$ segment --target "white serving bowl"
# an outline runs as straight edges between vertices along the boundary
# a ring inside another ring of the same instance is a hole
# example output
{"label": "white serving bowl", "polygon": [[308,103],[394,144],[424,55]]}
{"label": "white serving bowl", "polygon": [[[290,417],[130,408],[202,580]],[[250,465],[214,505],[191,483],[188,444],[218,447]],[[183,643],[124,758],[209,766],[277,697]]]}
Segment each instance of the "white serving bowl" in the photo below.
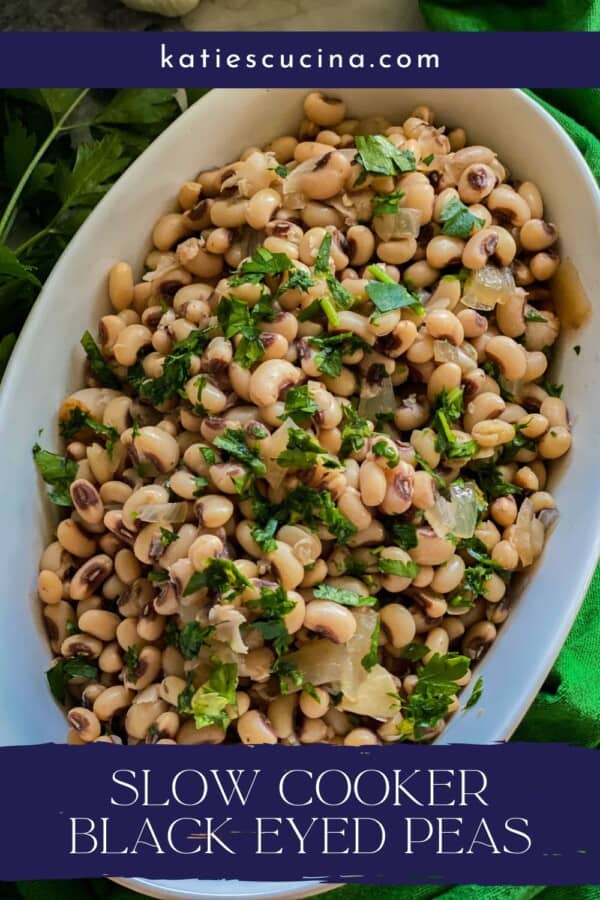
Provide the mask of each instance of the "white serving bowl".
{"label": "white serving bowl", "polygon": [[[0,390],[0,469],[3,481],[0,520],[0,569],[3,577],[0,610],[0,745],[13,745],[65,740],[66,725],[63,713],[51,699],[43,673],[52,658],[41,623],[35,588],[39,557],[51,530],[51,511],[32,461],[30,449],[43,427],[42,444],[56,448],[56,413],[65,394],[81,385],[84,361],[78,342],[85,328],[95,333],[99,317],[107,311],[106,280],[110,265],[122,258],[141,268],[153,221],[172,206],[180,184],[201,169],[231,161],[248,145],[264,144],[274,136],[295,130],[302,113],[303,90],[215,90],[203,98],[158,138],[111,190],[80,230],[51,274],[20,338]],[[564,641],[583,598],[600,550],[600,419],[598,415],[600,318],[595,314],[579,333],[563,333],[555,375],[564,384],[575,433],[574,448],[553,474],[552,487],[562,514],[541,561],[521,588],[521,596],[492,648],[476,672],[486,682],[482,707],[455,714],[440,741],[488,743],[508,738],[533,700]],[[490,145],[518,177],[535,180],[543,193],[549,216],[559,224],[563,253],[574,261],[591,300],[600,293],[600,255],[596,246],[600,229],[600,203],[597,185],[574,145],[553,119],[523,93],[515,90],[410,90],[334,91],[346,100],[350,114],[358,117],[380,113],[400,122],[417,103],[431,104],[442,121],[466,127],[470,142]],[[305,896],[328,888],[311,883],[277,884],[186,881],[175,882],[135,879],[122,882],[139,891],[162,898],[234,897],[273,898]],[[574,344],[582,345],[580,357],[573,352]],[[387,750],[402,754],[401,745]]]}

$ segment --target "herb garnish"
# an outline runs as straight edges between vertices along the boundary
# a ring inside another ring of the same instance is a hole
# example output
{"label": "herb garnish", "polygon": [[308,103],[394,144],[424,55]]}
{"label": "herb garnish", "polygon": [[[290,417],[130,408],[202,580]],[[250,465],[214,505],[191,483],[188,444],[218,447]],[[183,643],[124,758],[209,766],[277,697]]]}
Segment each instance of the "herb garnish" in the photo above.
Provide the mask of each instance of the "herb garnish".
{"label": "herb garnish", "polygon": [[78,466],[77,462],[42,448],[36,443],[32,449],[34,461],[42,478],[50,488],[49,497],[52,502],[59,506],[73,506],[70,494],[70,486],[77,476]]}
{"label": "herb garnish", "polygon": [[447,235],[464,239],[469,237],[474,227],[482,227],[485,223],[483,219],[472,214],[466,206],[457,197],[453,197],[443,208],[440,214],[440,221],[442,224],[442,233]]}
{"label": "herb garnish", "polygon": [[369,607],[374,606],[377,602],[377,598],[370,596],[363,596],[351,590],[337,588],[328,584],[319,584],[313,591],[315,598],[329,600],[345,606],[356,607]]}

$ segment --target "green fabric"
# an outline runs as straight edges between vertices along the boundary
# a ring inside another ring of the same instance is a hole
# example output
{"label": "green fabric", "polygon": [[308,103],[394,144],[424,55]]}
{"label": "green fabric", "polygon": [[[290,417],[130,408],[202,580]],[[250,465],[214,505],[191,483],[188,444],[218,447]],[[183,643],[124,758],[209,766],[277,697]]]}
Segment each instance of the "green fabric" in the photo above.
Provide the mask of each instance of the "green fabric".
{"label": "green fabric", "polygon": [[420,0],[421,11],[428,26],[433,30],[456,31],[595,31],[600,30],[600,0],[530,0],[526,3],[521,0],[478,0],[469,3],[462,0]]}
{"label": "green fabric", "polygon": [[[600,747],[600,679],[589,676],[596,671],[600,652],[600,567],[596,572],[582,609],[551,673],[515,735],[516,741],[569,742],[595,748]],[[521,0],[513,7],[506,3],[465,4],[460,0],[449,0],[444,4],[430,0],[421,0],[421,8],[429,26],[441,30],[525,29],[552,30],[600,29],[600,0],[551,0],[525,8]],[[447,887],[433,886],[387,887],[359,885],[340,888],[334,893],[337,900],[493,900],[600,900],[600,886],[563,887],[463,886]],[[584,90],[549,90],[540,92],[537,98],[571,136],[584,156],[596,178],[600,180],[600,89]],[[105,880],[22,882],[15,884],[0,884],[0,900],[134,900],[138,896]]]}

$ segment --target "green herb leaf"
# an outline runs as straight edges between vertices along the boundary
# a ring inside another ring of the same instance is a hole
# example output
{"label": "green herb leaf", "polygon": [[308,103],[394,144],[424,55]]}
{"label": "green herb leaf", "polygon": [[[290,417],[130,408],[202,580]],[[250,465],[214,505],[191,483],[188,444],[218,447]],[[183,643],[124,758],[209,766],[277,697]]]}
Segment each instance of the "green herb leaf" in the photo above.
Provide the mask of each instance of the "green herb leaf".
{"label": "green herb leaf", "polygon": [[483,691],[483,680],[480,676],[476,681],[468,700],[464,708],[465,709],[469,709],[478,703],[481,698]]}
{"label": "green herb leaf", "polygon": [[42,448],[36,443],[32,449],[34,461],[42,478],[50,488],[49,497],[52,502],[59,506],[73,506],[70,494],[70,486],[77,476],[78,466],[77,462]]}
{"label": "green herb leaf", "polygon": [[380,556],[378,559],[378,568],[381,573],[389,575],[393,575],[405,578],[413,579],[419,573],[419,566],[411,560],[407,562],[400,560],[386,558]]}
{"label": "green herb leaf", "polygon": [[379,616],[377,616],[376,624],[372,633],[370,643],[370,648],[368,652],[361,660],[362,667],[369,673],[379,661],[379,640],[381,624]]}
{"label": "green herb leaf", "polygon": [[247,588],[251,586],[250,582],[230,560],[219,558],[211,558],[202,571],[193,573],[182,595],[187,596],[195,592],[206,588],[210,593],[220,597],[223,602],[230,602]]}
{"label": "green herb leaf", "polygon": [[273,647],[278,657],[289,649],[292,638],[288,631],[283,617],[295,607],[295,601],[289,598],[288,594],[280,584],[274,588],[262,588],[259,599],[250,601],[247,606],[260,609],[261,615],[250,623],[251,627],[258,630],[265,639],[272,642]]}
{"label": "green herb leaf", "polygon": [[274,552],[277,548],[277,543],[274,536],[281,525],[276,518],[270,518],[263,527],[257,524],[251,527],[251,534],[253,539],[264,553]]}
{"label": "green herb leaf", "polygon": [[160,540],[162,545],[166,548],[172,543],[177,540],[178,536],[176,532],[173,531],[161,526],[160,529]]}
{"label": "green herb leaf", "polygon": [[414,171],[416,167],[415,157],[412,151],[400,150],[387,138],[381,135],[356,135],[355,144],[358,151],[356,160],[362,167],[366,173],[378,175],[395,175]]}
{"label": "green herb leaf", "polygon": [[442,224],[442,233],[448,235],[465,239],[469,237],[474,227],[482,227],[485,223],[483,219],[472,214],[468,209],[457,197],[453,197],[443,208],[440,214],[440,221]]}
{"label": "green herb leaf", "polygon": [[92,418],[80,407],[75,407],[70,410],[68,418],[60,423],[59,430],[62,437],[67,441],[71,440],[81,431],[88,429],[104,439],[107,452],[111,455],[114,445],[119,441],[119,434],[117,430],[110,426],[106,426]]}
{"label": "green herb leaf", "polygon": [[398,464],[400,458],[399,453],[392,445],[389,441],[383,439],[376,442],[372,447],[373,454],[378,457],[385,458],[388,462],[388,467],[393,468]]}
{"label": "green herb leaf", "polygon": [[377,597],[364,596],[350,590],[342,589],[326,584],[320,584],[313,589],[314,596],[319,599],[330,600],[345,606],[356,607],[369,607],[374,606],[377,602]]}
{"label": "green herb leaf", "polygon": [[525,321],[530,322],[547,323],[548,319],[536,310],[531,307],[526,310],[524,316]]}
{"label": "green herb leaf", "polygon": [[272,253],[264,247],[259,247],[250,260],[245,260],[237,271],[229,280],[230,286],[235,286],[248,283],[253,284],[261,283],[266,277],[279,275],[293,268],[293,264],[290,258],[284,253]]}
{"label": "green herb leaf", "polygon": [[407,551],[414,548],[418,545],[417,529],[415,525],[401,522],[394,518],[385,518],[385,528],[387,532],[396,545]]}
{"label": "green herb leaf", "polygon": [[324,236],[321,243],[315,260],[314,267],[315,275],[319,276],[326,275],[329,271],[329,261],[331,250],[332,240],[332,236],[331,232],[327,231]]}
{"label": "green herb leaf", "polygon": [[180,394],[190,376],[190,366],[191,356],[200,355],[214,335],[215,329],[211,326],[201,329],[195,329],[184,339],[175,343],[171,351],[165,358],[161,375],[157,377],[143,380],[139,388],[141,396],[156,406],[161,404],[172,397]]}
{"label": "green herb leaf", "polygon": [[85,657],[75,657],[69,658],[62,658],[45,673],[53,696],[61,703],[65,702],[68,684],[71,679],[80,677],[89,679],[98,677],[98,668]]}
{"label": "green herb leaf", "polygon": [[100,349],[89,331],[86,331],[81,339],[81,344],[86,354],[90,370],[93,375],[101,386],[119,390],[121,386],[120,381],[116,374],[111,367],[106,361]]}
{"label": "green herb leaf", "polygon": [[345,332],[326,336],[321,335],[308,337],[308,341],[310,345],[318,348],[315,358],[315,364],[321,373],[335,378],[341,374],[343,363],[343,357],[355,353],[358,349],[369,350],[369,345],[356,335],[350,332]]}
{"label": "green herb leaf", "polygon": [[306,469],[321,465],[327,468],[341,468],[341,464],[321,446],[313,435],[298,428],[290,428],[288,431],[286,448],[276,459],[277,464],[284,468]]}
{"label": "green herb leaf", "polygon": [[404,659],[415,662],[419,661],[430,652],[429,648],[423,643],[415,642],[411,642],[402,649],[400,656]]}
{"label": "green herb leaf", "polygon": [[549,396],[552,397],[561,398],[563,393],[564,385],[550,382],[546,380],[542,382],[542,386]]}
{"label": "green herb leaf", "polygon": [[128,681],[135,682],[137,678],[136,672],[139,661],[139,651],[136,645],[132,645],[128,647],[123,656],[124,661],[127,671]]}
{"label": "green herb leaf", "polygon": [[12,279],[28,282],[38,287],[42,286],[38,278],[37,278],[30,267],[20,262],[15,253],[7,247],[0,244],[0,275]]}
{"label": "green herb leaf", "polygon": [[212,725],[217,725],[226,730],[231,720],[226,711],[228,706],[237,707],[236,692],[238,681],[237,665],[233,663],[224,663],[214,657],[211,661],[211,672],[207,682],[196,691],[191,698],[189,709],[195,720],[195,724],[198,729]]}
{"label": "green herb leaf", "polygon": [[298,387],[293,387],[288,390],[285,396],[284,416],[280,417],[283,419],[289,417],[295,422],[300,425],[306,424],[318,411],[318,405],[311,395],[308,385],[303,385]]}
{"label": "green herb leaf", "polygon": [[397,213],[399,208],[399,203],[405,195],[401,190],[394,190],[387,194],[376,194],[373,198],[373,206],[372,210],[373,216],[377,216]]}
{"label": "green herb leaf", "polygon": [[360,451],[364,445],[365,439],[371,435],[372,429],[369,420],[360,416],[355,408],[350,404],[343,404],[343,410],[344,424],[342,430],[342,441],[339,454],[341,458],[347,458],[354,452]]}
{"label": "green herb leaf", "polygon": [[201,446],[199,449],[201,454],[206,462],[210,465],[214,465],[217,461],[217,457],[215,451],[211,447],[205,446],[207,447]]}
{"label": "green herb leaf", "polygon": [[470,659],[455,653],[443,655],[436,654],[418,671],[418,680],[413,691],[403,703],[404,725],[418,739],[424,729],[436,728],[445,716],[458,688],[455,681],[463,677],[470,668]]}
{"label": "green herb leaf", "polygon": [[247,434],[243,428],[235,429],[227,428],[222,435],[218,435],[214,440],[214,445],[235,459],[247,466],[254,476],[264,476],[267,470],[266,466],[260,457],[257,450],[248,446],[247,441]]}
{"label": "green herb leaf", "polygon": [[179,632],[177,639],[177,646],[185,660],[190,660],[196,657],[202,646],[208,641],[215,631],[215,626],[202,627],[199,622],[195,621],[188,622]]}
{"label": "green herb leaf", "polygon": [[396,282],[377,265],[371,265],[367,267],[367,271],[376,280],[367,282],[365,290],[380,315],[400,308],[410,308],[420,315],[424,310],[422,303],[402,285]]}

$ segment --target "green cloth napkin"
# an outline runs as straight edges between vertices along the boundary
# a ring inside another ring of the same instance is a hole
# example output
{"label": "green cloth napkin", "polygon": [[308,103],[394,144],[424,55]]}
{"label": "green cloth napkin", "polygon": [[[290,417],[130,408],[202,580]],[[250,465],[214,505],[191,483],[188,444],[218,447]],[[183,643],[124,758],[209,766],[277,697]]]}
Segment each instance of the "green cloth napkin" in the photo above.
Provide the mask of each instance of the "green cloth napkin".
{"label": "green cloth napkin", "polygon": [[[582,609],[551,673],[515,735],[516,740],[570,742],[593,748],[600,748],[600,679],[590,676],[597,668],[600,657],[600,567],[596,572]],[[559,23],[568,21],[572,28],[586,28],[593,19],[600,27],[600,2],[592,5],[576,0],[557,0],[539,5],[539,13],[525,11],[520,18],[510,11],[508,4],[485,3],[487,19],[473,7],[461,3],[459,12],[453,0],[447,0],[449,9],[431,0],[420,0],[429,27],[474,30],[501,25],[505,28],[559,28]],[[387,887],[359,885],[340,888],[335,893],[336,900],[497,900],[600,900],[600,886],[558,887],[397,886]],[[584,90],[550,90],[541,92],[537,98],[571,136],[584,156],[596,178],[600,180],[600,89]],[[0,900],[135,900],[136,895],[108,881],[96,879],[85,881],[22,882],[15,884],[0,884]],[[549,8],[554,9],[554,20],[547,19]],[[566,19],[568,9],[572,14]]]}
{"label": "green cloth napkin", "polygon": [[420,0],[420,8],[428,27],[434,30],[454,31],[597,31],[600,27],[600,0],[531,0],[525,3],[520,0],[476,0],[472,3],[461,0]]}

